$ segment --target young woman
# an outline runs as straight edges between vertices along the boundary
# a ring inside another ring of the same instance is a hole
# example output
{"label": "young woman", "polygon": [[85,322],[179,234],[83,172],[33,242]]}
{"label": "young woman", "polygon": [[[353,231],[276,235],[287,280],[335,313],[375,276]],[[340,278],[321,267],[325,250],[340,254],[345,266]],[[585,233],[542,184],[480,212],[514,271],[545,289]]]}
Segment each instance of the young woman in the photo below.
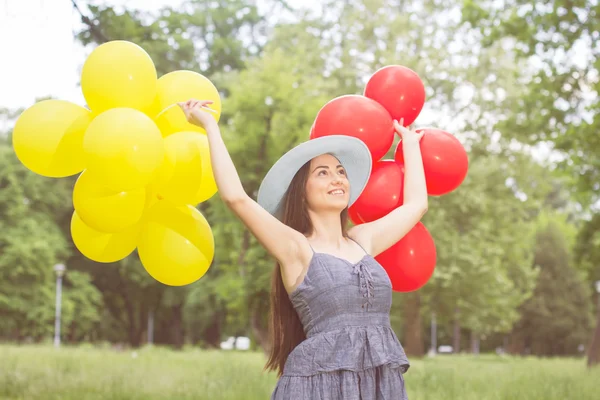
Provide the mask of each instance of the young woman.
{"label": "young woman", "polygon": [[271,399],[343,400],[407,399],[403,375],[410,366],[405,353],[390,325],[389,315],[392,297],[391,283],[384,269],[374,258],[400,240],[426,213],[428,202],[419,142],[422,134],[409,130],[394,120],[395,130],[402,138],[406,172],[403,205],[378,220],[346,229],[348,208],[360,195],[370,176],[372,161],[367,146],[358,139],[342,135],[322,137],[302,143],[281,157],[268,172],[261,185],[257,203],[247,195],[220,134],[219,127],[208,109],[209,101],[191,100],[180,105],[190,122],[203,127],[207,132],[213,171],[220,196],[277,262],[272,278],[270,327],[272,344],[266,368],[277,372],[279,379]]}

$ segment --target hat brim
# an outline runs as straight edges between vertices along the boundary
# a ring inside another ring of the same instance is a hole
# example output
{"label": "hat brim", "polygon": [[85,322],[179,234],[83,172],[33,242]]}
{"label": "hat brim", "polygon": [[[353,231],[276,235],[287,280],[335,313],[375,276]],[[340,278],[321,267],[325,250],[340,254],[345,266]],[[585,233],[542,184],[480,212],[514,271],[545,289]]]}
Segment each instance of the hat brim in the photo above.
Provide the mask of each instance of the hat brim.
{"label": "hat brim", "polygon": [[257,202],[270,213],[278,218],[281,218],[283,199],[293,178],[302,166],[314,158],[324,154],[330,154],[337,158],[345,169],[350,188],[349,207],[356,201],[364,189],[370,176],[372,167],[372,159],[368,147],[358,138],[342,135],[331,135],[310,140],[295,147],[286,153],[273,165],[264,178],[258,191]]}

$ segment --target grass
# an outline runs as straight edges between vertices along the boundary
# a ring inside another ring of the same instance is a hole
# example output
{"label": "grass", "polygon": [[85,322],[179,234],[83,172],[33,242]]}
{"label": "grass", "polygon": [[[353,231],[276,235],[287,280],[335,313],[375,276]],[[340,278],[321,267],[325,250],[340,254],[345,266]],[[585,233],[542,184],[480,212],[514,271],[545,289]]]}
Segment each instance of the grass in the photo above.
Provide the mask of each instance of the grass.
{"label": "grass", "polygon": [[[118,352],[88,347],[54,349],[46,346],[18,346],[0,345],[0,400],[126,400],[154,400],[159,399],[182,400],[210,400],[268,399],[276,382],[275,375],[261,372],[265,357],[258,353],[250,353],[192,350],[177,352],[159,348],[149,348],[133,351]],[[545,359],[501,357],[494,355],[477,356],[440,356],[432,359],[414,360],[406,377],[409,399],[428,400],[506,400],[521,399],[534,400],[597,399],[600,368],[586,370],[584,359]]]}

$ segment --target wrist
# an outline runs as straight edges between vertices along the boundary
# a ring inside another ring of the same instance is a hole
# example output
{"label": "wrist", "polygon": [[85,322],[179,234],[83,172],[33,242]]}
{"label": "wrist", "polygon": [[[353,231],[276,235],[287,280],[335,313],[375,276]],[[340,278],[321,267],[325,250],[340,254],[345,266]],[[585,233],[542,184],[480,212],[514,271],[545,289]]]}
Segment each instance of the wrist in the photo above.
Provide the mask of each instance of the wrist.
{"label": "wrist", "polygon": [[214,118],[212,118],[205,124],[204,128],[207,132],[210,131],[214,131],[219,129],[218,124]]}
{"label": "wrist", "polygon": [[419,147],[420,141],[417,139],[402,139],[403,147],[406,146],[408,146]]}

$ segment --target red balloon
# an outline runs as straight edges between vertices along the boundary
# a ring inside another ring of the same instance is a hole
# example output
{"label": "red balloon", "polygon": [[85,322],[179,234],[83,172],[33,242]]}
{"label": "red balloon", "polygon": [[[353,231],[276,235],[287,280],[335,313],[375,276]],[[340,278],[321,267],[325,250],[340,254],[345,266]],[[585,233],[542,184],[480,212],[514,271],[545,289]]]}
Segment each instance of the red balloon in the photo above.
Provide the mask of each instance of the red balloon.
{"label": "red balloon", "polygon": [[414,122],[420,113],[424,105],[426,96],[424,84],[417,74],[409,68],[398,65],[391,65],[382,68],[375,72],[368,82],[365,89],[364,95],[380,103],[391,114],[392,118],[398,120],[404,117],[404,126],[408,126]]}
{"label": "red balloon", "polygon": [[[420,143],[428,194],[434,196],[440,196],[448,193],[456,189],[464,180],[468,171],[468,156],[462,144],[451,134],[440,129],[429,128],[425,129],[418,129],[417,131],[425,130]],[[402,141],[400,141],[396,148],[394,157],[396,162],[403,163],[404,161]]]}
{"label": "red balloon", "polygon": [[310,135],[310,139],[331,135],[344,135],[351,136],[361,139],[369,148],[374,162],[381,159],[387,152],[393,144],[394,134],[393,120],[385,108],[375,101],[360,95],[345,95],[334,99],[325,104],[317,115]]}
{"label": "red balloon", "polygon": [[363,223],[366,222],[362,220],[358,215],[353,207],[350,207],[348,210],[348,214],[350,219],[354,225],[358,225]]}
{"label": "red balloon", "polygon": [[385,251],[377,256],[376,259],[383,267],[386,271],[392,283],[392,290],[399,292],[409,292],[417,290],[425,285],[433,274],[436,263],[436,249],[434,241],[427,229],[420,221],[401,240]]}
{"label": "red balloon", "polygon": [[393,160],[380,160],[374,164],[368,183],[363,191],[351,208],[356,214],[358,218],[364,222],[370,222],[379,219],[403,204],[404,168]]}

